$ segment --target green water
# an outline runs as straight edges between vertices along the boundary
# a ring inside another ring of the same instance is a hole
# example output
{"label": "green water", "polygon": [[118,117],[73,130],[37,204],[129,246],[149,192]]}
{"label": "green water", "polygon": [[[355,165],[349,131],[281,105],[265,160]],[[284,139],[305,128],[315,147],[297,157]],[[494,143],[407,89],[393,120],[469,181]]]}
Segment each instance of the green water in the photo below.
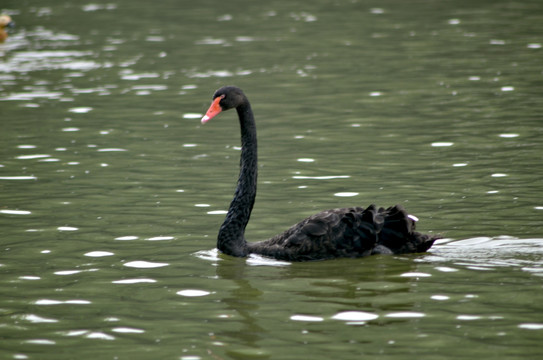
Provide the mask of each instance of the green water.
{"label": "green water", "polygon": [[[17,22],[17,30],[0,49],[0,359],[351,359],[358,358],[407,359],[535,359],[543,356],[543,198],[542,52],[543,6],[539,1],[267,1],[127,1],[6,1],[1,5]],[[419,230],[445,236],[426,254],[288,264],[258,257],[239,259],[216,254],[215,237],[233,193],[238,170],[239,132],[235,112],[223,113],[203,127],[198,120],[209,105],[213,91],[226,83],[241,86],[253,104],[259,133],[259,192],[247,234],[250,240],[266,239],[312,213],[332,207],[402,204],[420,219]]]}

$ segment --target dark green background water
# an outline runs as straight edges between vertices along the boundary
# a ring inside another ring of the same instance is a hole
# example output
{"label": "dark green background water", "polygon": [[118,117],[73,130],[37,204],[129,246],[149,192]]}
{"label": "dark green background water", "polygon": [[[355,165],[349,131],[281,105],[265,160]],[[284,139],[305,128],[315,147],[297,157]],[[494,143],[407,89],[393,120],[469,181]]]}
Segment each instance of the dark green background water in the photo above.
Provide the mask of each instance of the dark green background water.
{"label": "dark green background water", "polygon": [[[363,357],[389,359],[534,359],[543,355],[543,198],[543,123],[541,118],[543,85],[543,4],[539,1],[250,1],[6,1],[1,6],[17,21],[17,30],[0,49],[0,359],[351,359]],[[237,259],[215,253],[215,235],[234,191],[239,155],[239,131],[234,112],[224,114],[202,127],[199,121],[215,89],[227,83],[242,87],[252,102],[259,131],[259,193],[247,235],[250,240],[266,239],[318,210],[344,206],[401,203],[420,219],[419,230],[446,236],[426,254],[288,264],[257,257]]]}

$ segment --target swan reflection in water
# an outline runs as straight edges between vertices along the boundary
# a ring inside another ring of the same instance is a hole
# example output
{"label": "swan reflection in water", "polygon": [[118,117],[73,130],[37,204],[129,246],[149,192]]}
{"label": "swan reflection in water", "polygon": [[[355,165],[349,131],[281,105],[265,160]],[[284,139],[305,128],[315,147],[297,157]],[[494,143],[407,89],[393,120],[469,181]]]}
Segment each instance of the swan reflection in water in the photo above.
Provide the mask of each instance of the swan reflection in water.
{"label": "swan reflection in water", "polygon": [[[273,329],[278,327],[275,322],[295,321],[310,322],[321,322],[322,325],[314,324],[313,330],[319,332],[330,327],[329,321],[350,321],[339,317],[349,313],[351,317],[361,314],[371,314],[380,324],[387,314],[400,312],[413,313],[420,311],[419,304],[406,295],[414,290],[412,284],[418,280],[400,275],[417,272],[421,264],[411,261],[414,255],[392,256],[377,256],[366,259],[344,259],[336,261],[318,262],[295,262],[289,263],[262,258],[257,255],[251,255],[246,259],[226,256],[215,249],[195,253],[197,257],[209,261],[216,266],[216,281],[220,282],[219,288],[224,289],[220,298],[222,309],[217,318],[231,325],[218,327],[213,333],[213,340],[225,344],[229,350],[235,352],[241,349],[261,349],[264,342],[273,336]],[[289,303],[288,308],[278,309],[277,303]],[[362,326],[372,320],[366,320],[357,322]],[[395,323],[409,319],[393,319]]]}

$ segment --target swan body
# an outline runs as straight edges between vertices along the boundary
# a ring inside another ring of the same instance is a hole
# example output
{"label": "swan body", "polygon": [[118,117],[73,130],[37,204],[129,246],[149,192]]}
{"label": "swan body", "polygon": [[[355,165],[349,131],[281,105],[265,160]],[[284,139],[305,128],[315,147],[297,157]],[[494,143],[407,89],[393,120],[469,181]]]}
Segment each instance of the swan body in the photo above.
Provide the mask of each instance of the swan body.
{"label": "swan body", "polygon": [[240,159],[240,172],[234,197],[218,234],[217,246],[220,251],[226,254],[239,257],[245,257],[252,253],[288,261],[306,261],[348,257],[352,258],[380,254],[422,253],[430,248],[438,237],[415,232],[415,222],[400,204],[387,208],[377,208],[374,204],[366,208],[359,207],[341,208],[322,211],[299,222],[280,234],[261,242],[247,242],[244,235],[246,226],[249,220],[256,196],[257,174],[257,141],[254,117],[249,101],[240,88],[227,86],[217,90],[213,96],[212,103],[202,121],[203,125],[224,110],[236,108],[240,124],[242,148]]}

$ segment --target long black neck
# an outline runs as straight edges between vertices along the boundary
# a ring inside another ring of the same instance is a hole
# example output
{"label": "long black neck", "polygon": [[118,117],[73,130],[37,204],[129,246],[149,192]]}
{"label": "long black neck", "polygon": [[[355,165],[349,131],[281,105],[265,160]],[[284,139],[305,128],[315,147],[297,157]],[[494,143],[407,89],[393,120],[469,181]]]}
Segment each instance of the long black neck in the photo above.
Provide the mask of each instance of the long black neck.
{"label": "long black neck", "polygon": [[245,256],[248,254],[246,241],[244,235],[245,229],[250,217],[256,195],[257,173],[257,144],[256,129],[253,112],[249,103],[246,99],[243,103],[236,108],[239,118],[241,133],[241,143],[242,147],[240,159],[240,172],[234,197],[231,203],[225,219],[219,231],[217,245],[219,250],[229,255],[238,256]]}

